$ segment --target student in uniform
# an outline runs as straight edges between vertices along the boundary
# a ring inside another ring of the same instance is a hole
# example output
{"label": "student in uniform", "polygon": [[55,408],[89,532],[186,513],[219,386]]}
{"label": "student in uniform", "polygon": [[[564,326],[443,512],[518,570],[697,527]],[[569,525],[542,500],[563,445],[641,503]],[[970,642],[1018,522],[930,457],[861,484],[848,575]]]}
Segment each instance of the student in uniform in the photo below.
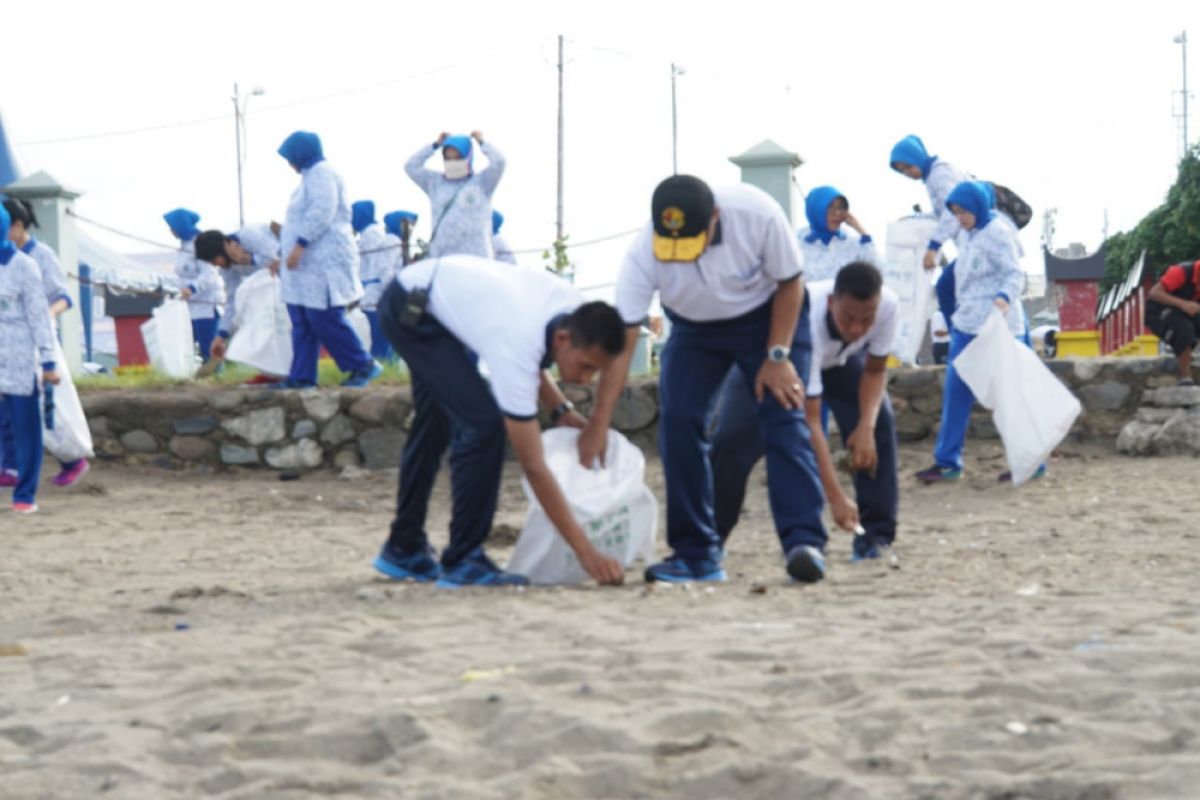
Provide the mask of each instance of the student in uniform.
{"label": "student in uniform", "polygon": [[[380,304],[381,326],[413,376],[414,419],[402,456],[397,511],[389,537],[373,566],[388,577],[438,583],[441,587],[520,585],[527,579],[501,570],[487,557],[482,546],[491,529],[498,498],[507,435],[535,496],[590,576],[605,585],[623,582],[622,565],[596,551],[576,519],[543,457],[537,407],[550,409],[553,423],[581,428],[585,421],[565,399],[548,369],[556,364],[562,381],[589,384],[597,371],[607,370],[624,345],[624,326],[614,308],[602,302],[588,302],[573,285],[544,271],[518,270],[478,256],[458,255],[422,260],[404,269],[385,291]],[[427,508],[441,460],[449,448],[453,506],[449,544],[438,563],[430,550],[425,525]],[[477,353],[490,367],[490,385],[482,378],[469,351]]]}
{"label": "student in uniform", "polygon": [[1144,319],[1146,326],[1169,346],[1177,359],[1180,386],[1194,386],[1191,363],[1194,349],[1200,334],[1200,260],[1176,264],[1169,267],[1151,289],[1147,297]]}
{"label": "student in uniform", "polygon": [[941,422],[934,454],[935,464],[917,473],[917,479],[926,484],[959,479],[962,473],[962,452],[974,396],[955,370],[954,359],[975,337],[994,307],[1001,310],[1014,337],[1025,337],[1024,317],[1019,308],[1024,275],[1018,260],[1018,245],[1008,226],[996,221],[1000,213],[993,209],[988,189],[979,181],[963,181],[947,195],[947,205],[966,235],[960,241],[962,248],[955,267],[956,291],[956,309],[952,318],[949,363],[946,373]]}
{"label": "student in uniform", "polygon": [[[492,258],[492,197],[505,170],[506,161],[500,151],[490,143],[485,143],[481,132],[475,131],[469,136],[453,136],[443,131],[432,145],[425,145],[408,160],[405,166],[406,174],[430,197],[433,225],[428,251],[430,257],[459,253]],[[489,161],[489,167],[477,173],[473,170],[473,139]],[[440,149],[443,157],[443,171],[427,169],[423,164]]]}
{"label": "student in uniform", "polygon": [[495,260],[514,265],[518,263],[516,258],[505,238],[500,234],[500,230],[504,222],[504,216],[498,210],[493,210],[492,215],[492,243],[495,255]]}
{"label": "student in uniform", "polygon": [[387,361],[394,359],[394,354],[379,324],[378,309],[379,298],[395,276],[396,262],[400,255],[399,243],[391,244],[384,226],[376,221],[374,201],[362,200],[352,204],[352,227],[358,238],[360,274],[364,292],[360,305],[370,324],[371,340],[371,354],[374,358]]}
{"label": "student in uniform", "polygon": [[758,432],[766,451],[770,503],[790,576],[809,583],[824,577],[825,530],[821,520],[822,494],[804,411],[803,375],[807,377],[812,344],[803,305],[800,255],[795,236],[780,206],[767,193],[746,184],[713,190],[699,178],[678,174],[658,184],[651,202],[651,222],[631,246],[619,273],[616,304],[627,327],[625,353],[601,378],[593,414],[579,442],[581,462],[587,467],[603,456],[609,422],[625,382],[640,328],[656,291],[673,328],[661,355],[660,390],[660,445],[667,490],[667,537],[672,556],[646,569],[646,580],[677,582],[724,580],[723,551],[713,512],[714,489],[705,427],[719,389],[732,367],[738,368],[747,391],[754,391]]}
{"label": "student in uniform", "polygon": [[351,214],[342,179],[325,160],[319,136],[311,132],[297,131],[285,139],[278,152],[301,177],[301,183],[291,198],[281,236],[281,253],[286,254],[281,275],[283,297],[292,322],[293,363],[288,378],[278,386],[285,388],[315,388],[320,347],[324,346],[341,371],[348,374],[342,386],[362,387],[381,376],[383,367],[368,354],[345,317],[346,306],[360,299],[364,291],[358,276],[358,255],[351,225]]}
{"label": "student in uniform", "polygon": [[[55,370],[53,334],[48,303],[37,263],[6,239],[0,241],[0,354],[0,400],[13,433],[12,453],[16,471],[11,510],[21,515],[37,512],[36,491],[40,477],[43,445],[40,400],[37,381],[39,369],[44,384],[55,385],[60,381]],[[0,205],[0,230],[6,230],[12,225],[8,212]]]}
{"label": "student in uniform", "polygon": [[[57,323],[58,318],[73,306],[65,277],[54,249],[32,236],[31,229],[37,225],[36,217],[31,206],[24,201],[11,198],[4,201],[4,206],[12,221],[8,231],[8,238],[25,254],[31,257],[38,266],[42,285],[52,318]],[[52,480],[55,485],[64,488],[74,485],[89,469],[89,461],[83,458],[66,461],[59,458],[60,471]],[[0,455],[0,486],[6,485],[10,468],[15,473],[15,467],[6,456],[15,445],[10,427],[0,408],[0,450],[4,455]]]}
{"label": "student in uniform", "polygon": [[[211,346],[212,356],[219,358],[225,358],[229,341],[236,328],[237,320],[237,292],[243,281],[261,269],[266,269],[274,275],[278,275],[280,260],[280,225],[276,222],[245,225],[235,233],[224,237],[224,256],[228,265],[222,272],[225,289],[226,300],[224,312],[219,321],[217,334]],[[276,379],[259,375],[251,383],[274,383]]]}
{"label": "student in uniform", "polygon": [[[806,416],[826,498],[836,523],[845,530],[854,532],[860,523],[865,532],[853,538],[852,555],[853,560],[875,559],[887,553],[895,538],[898,505],[897,446],[894,418],[886,390],[886,367],[897,327],[897,297],[884,286],[878,269],[866,262],[852,262],[842,267],[835,279],[806,284],[808,316],[813,352],[806,390]],[[718,404],[712,454],[717,528],[723,543],[735,526],[743,504],[746,484],[754,464],[762,457],[764,448],[753,423],[753,397],[745,386],[726,386]],[[831,409],[850,457],[856,502],[848,500],[838,481],[821,418],[822,407]]]}
{"label": "student in uniform", "polygon": [[[211,346],[216,338],[221,317],[219,307],[225,300],[224,282],[212,263],[198,258],[196,254],[196,243],[202,233],[187,241],[188,249],[180,253],[177,259],[175,273],[180,282],[180,298],[187,300],[193,335],[203,361],[207,362],[212,356]],[[223,242],[225,236],[215,231]]]}
{"label": "student in uniform", "polygon": [[[798,233],[803,262],[805,280],[809,283],[822,280],[832,280],[842,266],[854,261],[876,263],[876,254],[872,238],[849,210],[848,199],[833,186],[821,186],[811,191],[805,199],[805,210],[809,225]],[[843,229],[843,225],[851,228],[858,234],[851,238]]]}

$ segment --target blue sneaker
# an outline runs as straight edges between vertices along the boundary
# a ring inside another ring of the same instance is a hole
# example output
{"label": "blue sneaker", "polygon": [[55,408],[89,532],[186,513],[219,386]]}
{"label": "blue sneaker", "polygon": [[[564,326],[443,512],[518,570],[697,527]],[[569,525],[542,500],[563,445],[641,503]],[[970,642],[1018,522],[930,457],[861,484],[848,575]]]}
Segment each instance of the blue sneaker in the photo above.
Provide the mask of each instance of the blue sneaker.
{"label": "blue sneaker", "polygon": [[477,548],[455,566],[445,569],[436,584],[438,588],[451,589],[473,586],[523,586],[529,584],[529,580],[524,576],[502,570],[488,558],[481,548]]}
{"label": "blue sneaker", "polygon": [[666,583],[714,582],[723,582],[727,580],[727,575],[719,562],[711,559],[690,561],[678,556],[673,556],[645,569],[644,578],[647,583],[659,581]]}
{"label": "blue sneaker", "polygon": [[[1038,467],[1028,480],[1037,480],[1045,477],[1046,473],[1046,465],[1044,463]],[[1003,471],[998,477],[998,483],[1012,483],[1012,471]]]}
{"label": "blue sneaker", "polygon": [[341,384],[342,387],[353,388],[364,387],[381,376],[383,373],[383,367],[376,361],[372,360],[369,366],[355,371],[346,379]]}
{"label": "blue sneaker", "polygon": [[397,580],[409,580],[425,583],[436,581],[441,575],[441,567],[428,550],[406,555],[397,555],[385,545],[373,563],[374,568],[385,576]]}
{"label": "blue sneaker", "polygon": [[957,468],[943,467],[936,464],[928,468],[920,471],[916,473],[916,478],[922,483],[926,485],[942,482],[956,481],[962,477],[962,470]]}
{"label": "blue sneaker", "polygon": [[892,555],[891,547],[886,542],[876,542],[865,548],[854,548],[851,558],[852,562],[858,562],[882,559],[890,559]]}
{"label": "blue sneaker", "polygon": [[803,583],[817,583],[825,577],[826,568],[824,556],[818,548],[808,545],[800,545],[788,552],[786,558],[786,568],[788,573],[795,581]]}

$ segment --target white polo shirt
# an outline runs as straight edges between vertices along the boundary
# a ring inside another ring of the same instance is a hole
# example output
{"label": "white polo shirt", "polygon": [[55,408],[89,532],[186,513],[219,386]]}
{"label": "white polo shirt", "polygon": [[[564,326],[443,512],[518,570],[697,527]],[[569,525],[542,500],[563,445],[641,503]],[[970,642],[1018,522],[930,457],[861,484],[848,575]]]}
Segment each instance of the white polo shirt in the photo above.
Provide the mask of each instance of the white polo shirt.
{"label": "white polo shirt", "polygon": [[652,246],[653,225],[649,224],[637,237],[627,254],[621,268],[616,291],[616,307],[628,325],[638,324],[646,317],[656,290],[663,306],[684,319],[695,322],[708,322],[736,318],[765,304],[775,294],[779,283],[800,276],[802,262],[798,246],[787,219],[778,203],[762,190],[745,184],[713,190],[719,214],[719,233],[696,262],[663,262],[654,257]]}
{"label": "white polo shirt", "polygon": [[426,259],[401,270],[397,279],[405,289],[429,286],[432,277],[433,282],[427,311],[487,364],[493,393],[502,412],[511,418],[530,419],[537,415],[542,362],[547,350],[547,327],[556,316],[572,312],[587,301],[568,281],[542,270],[526,269],[472,255],[461,254]]}
{"label": "white polo shirt", "polygon": [[845,364],[852,356],[865,349],[870,356],[887,357],[892,349],[898,322],[898,302],[896,294],[885,286],[881,290],[881,295],[875,321],[865,335],[850,344],[836,337],[836,330],[828,313],[829,298],[833,293],[834,279],[806,284],[809,306],[809,322],[813,345],[810,373],[806,391],[807,397],[820,397],[824,391],[820,372]]}

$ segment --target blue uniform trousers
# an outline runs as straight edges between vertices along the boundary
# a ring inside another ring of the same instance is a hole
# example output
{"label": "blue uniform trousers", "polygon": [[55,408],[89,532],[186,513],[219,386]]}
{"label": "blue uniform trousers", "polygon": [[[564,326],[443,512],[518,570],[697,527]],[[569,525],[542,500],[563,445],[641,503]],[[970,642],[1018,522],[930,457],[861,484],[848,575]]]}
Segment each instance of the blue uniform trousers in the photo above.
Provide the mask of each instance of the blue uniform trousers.
{"label": "blue uniform trousers", "polygon": [[370,354],[376,359],[382,361],[390,361],[395,359],[395,353],[387,339],[380,323],[378,310],[369,311],[364,309],[364,313],[369,321],[372,341]]}
{"label": "blue uniform trousers", "polygon": [[381,328],[412,374],[414,417],[401,459],[397,509],[387,545],[396,555],[408,555],[429,548],[425,523],[429,500],[444,453],[450,449],[452,505],[449,543],[441,558],[444,568],[453,567],[484,542],[490,532],[498,501],[505,447],[505,429],[502,415],[490,387],[480,375],[465,345],[427,312],[417,325],[404,325],[399,322],[407,293],[397,281],[392,283],[381,298],[379,309]]}
{"label": "blue uniform trousers", "polygon": [[371,366],[371,357],[364,349],[356,333],[346,320],[344,307],[337,306],[324,309],[288,304],[287,308],[292,324],[293,361],[288,379],[303,384],[315,384],[317,380],[317,364],[321,346],[324,346],[342,372],[352,373]]}
{"label": "blue uniform trousers", "polygon": [[[14,466],[18,473],[18,483],[13,492],[13,503],[34,503],[41,472],[43,445],[41,415],[39,404],[41,396],[37,389],[36,380],[31,380],[31,395],[1,395],[13,436],[11,455]],[[6,444],[6,457],[11,451]]]}
{"label": "blue uniform trousers", "polygon": [[[674,327],[661,355],[660,394],[660,443],[667,493],[667,542],[676,555],[688,560],[720,559],[723,551],[714,510],[714,483],[707,430],[718,393],[729,374],[749,392],[766,355],[771,302],[735,319],[701,323],[686,320],[666,310]],[[742,441],[724,442],[731,451],[766,450],[769,496],[776,528],[785,552],[803,543],[823,550],[827,538],[821,519],[823,500],[810,437],[802,409],[788,410],[770,396],[750,409],[758,428]],[[797,325],[790,358],[799,376],[807,376],[811,349],[806,307]]]}

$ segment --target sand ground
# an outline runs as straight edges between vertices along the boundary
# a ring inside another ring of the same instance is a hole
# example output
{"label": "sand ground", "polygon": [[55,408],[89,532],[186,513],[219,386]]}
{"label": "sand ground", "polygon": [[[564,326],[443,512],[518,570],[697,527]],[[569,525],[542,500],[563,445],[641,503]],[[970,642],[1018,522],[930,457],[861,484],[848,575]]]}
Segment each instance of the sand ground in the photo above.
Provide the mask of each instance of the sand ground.
{"label": "sand ground", "polygon": [[[848,536],[833,535],[829,579],[811,588],[787,584],[759,473],[728,557],[730,583],[698,589],[647,588],[632,570],[627,587],[446,591],[379,580],[369,567],[390,519],[396,477],[383,472],[346,482],[327,472],[286,483],[265,472],[218,475],[99,465],[78,488],[41,492],[42,514],[27,519],[0,512],[0,797],[7,798],[527,798],[928,798],[932,800],[1096,800],[1200,797],[1200,567],[1192,459],[1132,460],[1101,450],[1067,447],[1046,479],[1017,491],[993,482],[1003,463],[996,445],[972,443],[968,477],[956,485],[922,488],[904,479],[898,570],[885,563],[850,564]],[[525,502],[510,466],[498,522],[520,526]],[[429,528],[444,541],[448,501],[443,480]],[[902,453],[905,474],[927,464],[925,447]],[[650,482],[661,497],[661,474],[653,461]]]}

